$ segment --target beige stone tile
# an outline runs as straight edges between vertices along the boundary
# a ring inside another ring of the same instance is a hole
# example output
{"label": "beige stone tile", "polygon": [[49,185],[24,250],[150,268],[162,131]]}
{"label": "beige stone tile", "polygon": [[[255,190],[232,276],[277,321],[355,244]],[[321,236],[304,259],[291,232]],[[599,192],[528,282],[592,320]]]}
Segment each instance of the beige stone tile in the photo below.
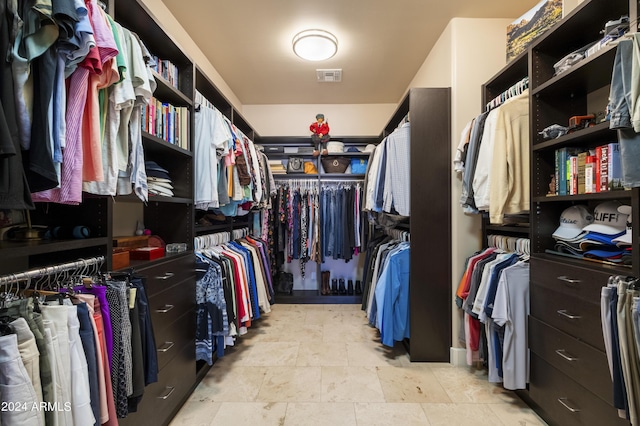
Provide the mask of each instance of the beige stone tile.
{"label": "beige stone tile", "polygon": [[259,328],[253,327],[249,329],[247,334],[241,337],[242,343],[246,343],[252,345],[257,342],[274,341],[280,341],[284,332],[286,326],[281,323],[275,323],[277,324],[258,327]]}
{"label": "beige stone tile", "polygon": [[214,402],[207,398],[201,400],[197,400],[190,398],[183,406],[171,422],[169,426],[210,426],[221,405],[219,402]]}
{"label": "beige stone tile", "polygon": [[296,365],[299,366],[348,366],[346,343],[336,342],[317,341],[313,342],[301,342],[299,350]]}
{"label": "beige stone tile", "polygon": [[358,324],[352,324],[345,321],[341,326],[337,327],[332,324],[324,324],[323,329],[322,340],[325,342],[370,342],[375,339],[375,334],[367,326]]}
{"label": "beige stone tile", "polygon": [[488,382],[486,371],[463,367],[453,368],[444,367],[440,368],[435,367],[433,371],[438,380],[453,402],[460,403],[486,403],[509,402],[519,399],[515,393],[504,389],[501,384],[494,384]]}
{"label": "beige stone tile", "polygon": [[326,310],[330,311],[351,312],[362,312],[361,309],[361,304],[328,304],[324,305]]}
{"label": "beige stone tile", "polygon": [[384,402],[384,396],[375,367],[322,367],[322,402]]}
{"label": "beige stone tile", "polygon": [[518,400],[510,403],[503,403],[487,404],[489,407],[505,425],[530,426],[546,426],[546,422],[539,417],[538,417],[536,413],[522,401]]}
{"label": "beige stone tile", "polygon": [[[267,316],[256,321],[256,323],[260,323],[261,326],[286,325],[292,325],[301,324],[305,323],[305,321],[308,311],[304,310],[287,310],[289,311],[273,312]],[[249,327],[249,332],[251,329]]]}
{"label": "beige stone tile", "polygon": [[257,396],[256,401],[267,402],[320,402],[321,392],[321,367],[269,367],[267,371],[264,381]]}
{"label": "beige stone tile", "polygon": [[420,426],[429,425],[426,415],[420,404],[414,403],[388,403],[384,404],[372,403],[355,403],[356,418],[359,425],[376,426],[401,425],[404,426]]}
{"label": "beige stone tile", "polygon": [[326,324],[335,326],[337,328],[342,326],[342,311],[337,311],[317,310],[315,311],[310,311],[306,312],[305,324],[324,325]]}
{"label": "beige stone tile", "polygon": [[355,411],[354,413],[354,403],[289,403],[287,407],[286,416],[284,426],[324,426],[328,425],[335,426],[357,426]]}
{"label": "beige stone tile", "polygon": [[315,324],[302,324],[298,325],[285,325],[281,327],[279,331],[279,341],[284,342],[321,342],[323,337],[323,326]]}
{"label": "beige stone tile", "polygon": [[239,354],[234,361],[234,365],[241,366],[288,366],[295,365],[298,353],[299,346],[299,342],[278,342],[265,341],[253,345],[246,351]]}
{"label": "beige stone tile", "polygon": [[257,367],[235,366],[228,368],[219,367],[216,363],[209,371],[206,376],[196,388],[190,399],[197,401],[230,402],[244,402],[255,401],[266,374],[266,368],[262,367]]}
{"label": "beige stone tile", "polygon": [[274,426],[280,426],[284,425],[287,403],[242,403],[224,402],[213,419],[212,425],[231,426],[239,425]]}
{"label": "beige stone tile", "polygon": [[431,426],[473,425],[474,426],[496,426],[502,424],[499,419],[487,404],[429,403],[423,403],[422,407]]}
{"label": "beige stone tile", "polygon": [[447,394],[436,378],[432,370],[428,368],[414,367],[377,367],[377,372],[385,397],[386,402],[404,403],[402,402],[413,403],[438,402],[447,403],[452,402]]}
{"label": "beige stone tile", "polygon": [[407,365],[409,361],[406,351],[401,346],[397,345],[393,348],[389,348],[377,342],[352,342],[347,344],[347,353],[350,366],[398,366]]}

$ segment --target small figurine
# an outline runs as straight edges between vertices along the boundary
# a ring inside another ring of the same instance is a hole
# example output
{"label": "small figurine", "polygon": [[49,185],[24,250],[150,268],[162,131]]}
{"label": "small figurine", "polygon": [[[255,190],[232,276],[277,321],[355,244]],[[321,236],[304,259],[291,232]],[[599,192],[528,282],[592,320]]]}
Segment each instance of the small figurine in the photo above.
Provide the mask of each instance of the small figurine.
{"label": "small figurine", "polygon": [[327,150],[324,146],[330,139],[329,131],[330,131],[328,123],[324,121],[325,119],[324,114],[316,114],[316,121],[310,125],[310,130],[312,133],[311,138],[314,144],[315,150],[314,148],[313,156],[316,157],[322,152],[322,156],[327,154]]}

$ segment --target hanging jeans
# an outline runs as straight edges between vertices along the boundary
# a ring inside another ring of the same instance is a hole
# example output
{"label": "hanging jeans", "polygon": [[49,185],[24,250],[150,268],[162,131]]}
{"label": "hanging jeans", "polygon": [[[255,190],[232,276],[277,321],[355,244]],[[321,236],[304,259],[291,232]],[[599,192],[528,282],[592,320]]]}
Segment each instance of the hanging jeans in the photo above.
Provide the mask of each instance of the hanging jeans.
{"label": "hanging jeans", "polygon": [[640,135],[634,131],[631,117],[634,112],[632,108],[640,108],[638,100],[632,99],[632,93],[637,90],[633,86],[638,84],[632,78],[634,55],[634,46],[632,40],[621,40],[617,47],[612,76],[609,107],[610,111],[610,129],[618,129],[618,135],[622,167],[623,185],[628,188],[640,186],[640,164],[637,160],[640,156]]}

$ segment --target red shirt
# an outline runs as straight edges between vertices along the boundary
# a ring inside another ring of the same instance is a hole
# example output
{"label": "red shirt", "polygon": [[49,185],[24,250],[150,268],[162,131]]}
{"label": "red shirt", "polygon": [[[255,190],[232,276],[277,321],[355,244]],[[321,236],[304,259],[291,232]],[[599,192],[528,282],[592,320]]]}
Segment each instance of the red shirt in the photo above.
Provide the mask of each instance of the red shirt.
{"label": "red shirt", "polygon": [[319,123],[316,121],[317,122],[313,122],[310,126],[310,131],[315,134],[323,135],[327,135],[330,131],[328,123],[324,122],[323,123]]}

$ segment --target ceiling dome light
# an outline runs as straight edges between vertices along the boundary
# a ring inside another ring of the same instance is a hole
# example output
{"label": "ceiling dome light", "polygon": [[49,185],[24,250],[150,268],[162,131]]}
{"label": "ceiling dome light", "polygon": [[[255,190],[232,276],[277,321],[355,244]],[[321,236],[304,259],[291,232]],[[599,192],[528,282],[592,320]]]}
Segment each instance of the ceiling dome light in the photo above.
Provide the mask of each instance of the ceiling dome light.
{"label": "ceiling dome light", "polygon": [[313,29],[302,31],[295,35],[292,42],[294,53],[301,58],[310,61],[320,61],[328,59],[332,57],[336,54],[338,41],[334,35],[324,30]]}

